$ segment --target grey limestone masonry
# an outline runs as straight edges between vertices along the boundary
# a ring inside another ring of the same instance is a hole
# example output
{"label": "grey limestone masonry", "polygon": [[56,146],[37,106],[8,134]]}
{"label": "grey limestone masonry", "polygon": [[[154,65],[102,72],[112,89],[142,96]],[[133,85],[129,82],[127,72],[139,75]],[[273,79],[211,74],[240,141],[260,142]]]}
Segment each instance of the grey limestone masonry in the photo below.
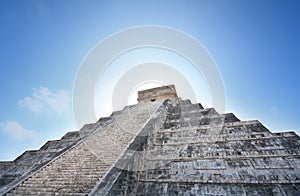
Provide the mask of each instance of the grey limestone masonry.
{"label": "grey limestone masonry", "polygon": [[203,108],[201,104],[193,104],[188,100],[182,100],[173,95],[170,99],[151,101],[126,107],[121,111],[115,112],[109,117],[101,119],[95,123],[84,126],[81,130],[67,133],[61,140],[48,142],[38,150],[25,152],[15,160],[10,162],[0,162],[0,194],[9,195],[150,195],[274,195],[300,195],[300,140],[298,135],[293,132],[272,133],[257,120],[247,121],[241,121],[233,113],[219,114],[212,108]]}

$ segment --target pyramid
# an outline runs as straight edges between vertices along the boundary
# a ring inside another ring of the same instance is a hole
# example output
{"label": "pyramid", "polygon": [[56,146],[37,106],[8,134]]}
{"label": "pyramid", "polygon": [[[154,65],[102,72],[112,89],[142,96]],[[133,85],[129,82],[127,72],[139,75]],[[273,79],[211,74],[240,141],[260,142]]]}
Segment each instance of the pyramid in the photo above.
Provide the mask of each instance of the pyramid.
{"label": "pyramid", "polygon": [[203,108],[201,104],[193,104],[188,100],[182,100],[177,94],[174,85],[170,85],[138,92],[138,104],[124,107],[121,111],[113,112],[111,116],[103,118],[92,124],[86,124],[79,131],[69,132],[59,140],[49,141],[38,150],[27,151],[13,161],[9,162],[0,162],[0,194],[9,195],[300,195],[300,138],[295,132],[288,132],[272,133],[257,120],[241,121],[232,113],[220,114],[213,108]]}

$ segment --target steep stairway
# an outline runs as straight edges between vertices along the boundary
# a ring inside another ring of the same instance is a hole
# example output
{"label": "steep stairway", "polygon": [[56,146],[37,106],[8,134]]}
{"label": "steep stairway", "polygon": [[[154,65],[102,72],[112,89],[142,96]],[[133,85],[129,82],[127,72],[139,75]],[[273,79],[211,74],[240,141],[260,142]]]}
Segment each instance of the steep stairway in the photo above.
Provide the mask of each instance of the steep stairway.
{"label": "steep stairway", "polygon": [[95,123],[89,124],[84,125],[79,131],[72,131],[67,133],[59,140],[51,140],[47,142],[38,150],[30,150],[26,151],[18,157],[13,161],[4,161],[0,162],[0,194],[4,193],[9,189],[22,181],[35,172],[42,168],[52,160],[59,156],[75,145],[79,143],[96,130],[100,129],[108,124],[112,122],[112,117],[101,118],[101,119]]}
{"label": "steep stairway", "polygon": [[[152,195],[300,195],[300,138],[295,132],[272,133],[257,120],[241,121],[233,113],[219,114],[214,108],[203,108],[201,104],[193,104],[188,100],[182,100],[177,97],[160,102],[149,102],[125,107],[122,111],[114,112],[109,118],[105,118],[93,124],[86,125],[78,132],[70,132],[60,140],[47,142],[39,151],[25,153],[17,159],[20,163],[35,162],[44,158],[50,159],[47,153],[57,153],[57,149],[62,149],[50,161],[46,161],[8,189],[5,195]],[[44,156],[42,152],[47,152]]]}
{"label": "steep stairway", "polygon": [[57,159],[32,176],[15,188],[5,195],[45,195],[62,194],[83,195],[90,190],[91,190],[98,180],[102,177],[105,172],[109,167],[108,164],[100,160],[94,155],[90,151],[87,146],[82,143],[77,146],[61,156]]}
{"label": "steep stairway", "polygon": [[153,112],[155,112],[161,104],[159,101],[154,103],[147,103],[135,105],[136,106],[126,107],[122,112],[115,112],[112,116],[113,120],[107,125],[96,130],[79,143],[75,145],[21,182],[7,192],[6,195],[86,195],[99,183],[108,171],[113,168],[115,163],[128,147],[132,141],[146,123],[151,116]]}

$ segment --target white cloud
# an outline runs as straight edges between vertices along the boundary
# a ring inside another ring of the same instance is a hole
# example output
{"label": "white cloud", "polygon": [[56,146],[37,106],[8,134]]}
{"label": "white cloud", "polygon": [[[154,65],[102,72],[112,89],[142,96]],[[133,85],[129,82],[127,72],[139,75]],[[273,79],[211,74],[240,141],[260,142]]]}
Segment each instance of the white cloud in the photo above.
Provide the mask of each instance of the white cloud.
{"label": "white cloud", "polygon": [[33,89],[34,93],[30,96],[27,96],[18,102],[18,106],[26,108],[36,113],[40,113],[46,111],[50,111],[50,110],[61,113],[61,112],[65,111],[69,108],[70,98],[69,94],[66,90],[62,90],[57,92],[53,92],[46,87],[41,87],[37,90],[38,89]]}
{"label": "white cloud", "polygon": [[28,130],[23,127],[22,126],[19,122],[15,121],[8,121],[5,123],[0,123],[0,127],[4,133],[5,133],[11,136],[14,140],[18,141],[31,140],[35,140],[37,139],[37,135],[36,131],[32,130]]}
{"label": "white cloud", "polygon": [[46,110],[46,109],[42,102],[34,98],[26,96],[27,97],[25,97],[21,100],[18,102],[18,104],[21,108],[22,107],[26,108],[36,113],[40,113],[42,111]]}

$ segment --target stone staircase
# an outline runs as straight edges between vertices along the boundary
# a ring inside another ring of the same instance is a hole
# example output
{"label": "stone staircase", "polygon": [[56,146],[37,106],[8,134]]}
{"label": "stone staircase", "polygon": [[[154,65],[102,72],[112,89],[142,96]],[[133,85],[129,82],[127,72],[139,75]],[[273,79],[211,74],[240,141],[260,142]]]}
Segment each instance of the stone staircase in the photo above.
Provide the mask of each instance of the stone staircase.
{"label": "stone staircase", "polygon": [[85,195],[89,193],[115,165],[115,163],[128,147],[132,141],[146,123],[153,113],[157,110],[161,103],[157,102],[153,103],[145,103],[125,108],[122,112],[117,112],[112,115],[113,120],[110,123],[103,127],[98,128],[87,136],[87,137],[54,159],[21,182],[7,191],[4,195]]}
{"label": "stone staircase", "polygon": [[104,127],[112,121],[113,117],[107,117],[105,118],[101,118],[98,122],[84,125],[79,131],[74,131],[66,133],[60,140],[52,140],[47,142],[38,150],[32,150],[26,151],[18,157],[13,161],[6,161],[0,162],[0,194],[5,192],[12,187],[18,184],[29,176],[37,171],[54,159],[62,154],[75,145],[79,143],[96,130]]}
{"label": "stone staircase", "polygon": [[[18,181],[14,181],[6,190],[5,195],[152,195],[300,195],[300,140],[298,135],[293,132],[272,133],[257,120],[249,121],[240,121],[233,113],[219,114],[212,108],[204,108],[199,104],[193,104],[188,100],[182,100],[178,98],[173,98],[162,102],[141,103],[133,106],[125,107],[122,111],[114,112],[109,118],[105,118],[93,124],[86,125],[78,132],[67,133],[61,140],[48,142],[38,151],[25,153],[15,161],[25,164],[24,159],[31,164],[48,157],[47,153],[55,153],[50,161],[45,161]],[[61,149],[57,155],[57,149]],[[69,139],[74,137],[79,139]]]}
{"label": "stone staircase", "polygon": [[[153,133],[149,138],[145,150],[144,171],[124,171],[110,191],[108,195],[300,195],[300,140],[298,135],[293,132],[272,133],[258,121],[241,121],[232,114],[219,114],[212,108],[205,109],[199,104],[191,104],[189,100],[172,99],[167,102],[165,120],[160,129]],[[130,187],[132,183],[135,187]]]}
{"label": "stone staircase", "polygon": [[5,195],[53,195],[54,193],[58,193],[61,195],[84,195],[88,192],[93,188],[97,182],[105,173],[109,167],[109,165],[93,155],[84,143],[81,143],[61,156],[39,171],[35,174],[31,176],[18,186]]}

